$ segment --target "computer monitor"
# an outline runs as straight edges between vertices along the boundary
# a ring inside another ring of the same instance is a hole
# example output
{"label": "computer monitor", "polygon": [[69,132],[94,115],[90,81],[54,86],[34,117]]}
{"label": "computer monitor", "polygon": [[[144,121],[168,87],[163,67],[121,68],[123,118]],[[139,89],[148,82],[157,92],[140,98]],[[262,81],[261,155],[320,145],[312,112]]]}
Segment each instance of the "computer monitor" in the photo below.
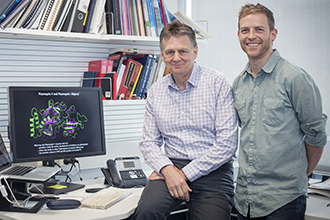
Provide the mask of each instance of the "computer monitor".
{"label": "computer monitor", "polygon": [[103,109],[102,92],[101,88],[93,87],[8,87],[9,117],[9,128],[8,132],[13,162],[53,161],[56,159],[65,159],[92,156],[101,155],[105,155],[106,151],[104,126]]}
{"label": "computer monitor", "polygon": [[102,92],[101,88],[91,87],[9,87],[8,97],[9,105],[9,136],[13,162],[20,162],[43,161],[58,159],[103,155],[106,154],[103,112]]}

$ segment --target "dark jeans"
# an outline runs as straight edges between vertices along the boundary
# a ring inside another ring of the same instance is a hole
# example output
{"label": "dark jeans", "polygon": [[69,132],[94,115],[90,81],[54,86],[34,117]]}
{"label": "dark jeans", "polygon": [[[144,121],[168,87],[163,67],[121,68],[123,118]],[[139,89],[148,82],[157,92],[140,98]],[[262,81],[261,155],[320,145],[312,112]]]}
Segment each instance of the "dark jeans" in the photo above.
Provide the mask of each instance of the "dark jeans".
{"label": "dark jeans", "polygon": [[[190,194],[190,201],[186,203],[189,210],[189,214],[192,220],[209,220],[230,219],[230,214],[233,203],[234,188],[233,185],[233,170],[232,163],[228,162],[221,167],[207,175],[200,178],[193,182],[188,182],[189,187],[193,190]],[[173,209],[180,205],[183,201],[172,198],[167,188],[164,180],[157,180],[153,181],[149,181],[144,190],[134,214],[128,219],[139,220],[164,220],[170,213]],[[183,160],[172,160],[175,166],[181,169],[191,161]]]}
{"label": "dark jeans", "polygon": [[245,217],[239,213],[237,213],[238,217],[238,220],[251,220],[249,219],[258,220],[304,220],[305,213],[306,207],[306,196],[302,195],[304,196],[301,196],[289,203],[276,210],[272,213],[267,216],[264,217],[254,218],[246,217]]}

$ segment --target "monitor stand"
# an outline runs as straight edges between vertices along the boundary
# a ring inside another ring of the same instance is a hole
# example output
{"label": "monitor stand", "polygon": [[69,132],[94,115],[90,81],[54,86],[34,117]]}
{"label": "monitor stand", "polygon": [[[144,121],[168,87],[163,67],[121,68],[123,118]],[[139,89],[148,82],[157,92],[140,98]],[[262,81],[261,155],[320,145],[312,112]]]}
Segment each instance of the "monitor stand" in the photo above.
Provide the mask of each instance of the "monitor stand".
{"label": "monitor stand", "polygon": [[[21,204],[21,207],[16,204],[11,203],[4,198],[4,197],[0,196],[0,211],[15,212],[33,213],[37,213],[49,199],[47,198],[41,198],[39,199],[35,198],[31,198],[30,201],[34,201],[37,203],[34,203],[32,207],[28,208],[29,207],[23,207]],[[14,192],[14,196],[19,200],[24,200],[28,197],[27,192],[27,183],[23,182],[19,182],[11,181],[9,180],[10,187],[12,188]],[[8,194],[8,198],[12,201],[14,201],[14,200],[11,194]]]}
{"label": "monitor stand", "polygon": [[[67,182],[60,182],[54,179],[53,179],[49,181],[32,188],[29,191],[32,193],[37,193],[41,194],[40,190],[45,194],[51,194],[58,195],[63,194],[76,190],[86,187],[85,186],[84,184],[80,184]],[[38,189],[36,188],[37,186],[38,188]]]}
{"label": "monitor stand", "polygon": [[[68,178],[68,174],[72,169],[74,167],[74,163],[78,160],[72,159],[71,158],[70,162],[72,165],[69,171],[68,172],[64,171],[63,171],[58,175],[62,175],[67,176],[65,182],[60,181],[53,178],[46,182],[30,189],[29,191],[32,193],[37,193],[41,194],[40,190],[41,192],[45,194],[51,194],[58,195],[80,189],[85,187],[85,185],[76,183],[66,182]],[[43,161],[43,166],[55,166],[55,164],[56,164],[54,160],[50,160],[48,161]]]}

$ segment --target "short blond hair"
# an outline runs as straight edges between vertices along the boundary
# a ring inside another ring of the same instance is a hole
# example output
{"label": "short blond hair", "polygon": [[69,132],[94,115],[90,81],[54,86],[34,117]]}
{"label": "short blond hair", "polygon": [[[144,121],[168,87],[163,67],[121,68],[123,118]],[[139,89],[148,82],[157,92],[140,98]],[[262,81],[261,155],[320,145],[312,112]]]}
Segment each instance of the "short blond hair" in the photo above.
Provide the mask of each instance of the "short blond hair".
{"label": "short blond hair", "polygon": [[271,31],[275,28],[275,20],[272,11],[263,5],[258,3],[259,4],[253,5],[255,4],[245,4],[245,5],[241,7],[241,9],[239,13],[238,28],[239,30],[240,28],[240,20],[244,17],[251,14],[262,13],[266,15],[268,19],[268,24]]}

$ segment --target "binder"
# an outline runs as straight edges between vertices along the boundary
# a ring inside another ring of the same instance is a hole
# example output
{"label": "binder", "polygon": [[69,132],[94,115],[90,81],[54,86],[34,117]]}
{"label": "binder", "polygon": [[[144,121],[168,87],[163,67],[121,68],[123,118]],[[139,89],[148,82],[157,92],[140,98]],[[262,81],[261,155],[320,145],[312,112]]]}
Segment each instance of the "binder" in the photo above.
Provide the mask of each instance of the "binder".
{"label": "binder", "polygon": [[22,12],[22,10],[26,9],[26,8],[30,2],[32,0],[26,0],[21,2],[17,5],[17,6],[3,21],[0,26],[2,28],[3,28],[10,22],[20,13]]}
{"label": "binder", "polygon": [[50,14],[45,25],[44,31],[45,30],[51,31],[52,30],[57,17],[59,12],[60,8],[62,5],[63,0],[55,0],[55,1]]}
{"label": "binder", "polygon": [[76,10],[76,6],[79,0],[73,0],[70,6],[69,8],[68,6],[66,18],[64,20],[61,28],[60,29],[61,31],[65,31],[70,32],[72,27],[72,24],[73,20],[71,23],[71,21],[73,17],[72,15],[75,10]]}
{"label": "binder", "polygon": [[133,35],[138,36],[140,36],[139,24],[138,20],[137,9],[135,0],[131,0],[130,2],[131,8],[130,6],[131,13],[131,17],[132,25]]}
{"label": "binder", "polygon": [[146,36],[145,26],[143,14],[142,3],[140,0],[136,0],[137,10],[138,19],[140,34],[140,36]]}
{"label": "binder", "polygon": [[77,8],[75,12],[72,25],[71,32],[80,32],[80,34],[83,30],[83,26],[87,12],[89,6],[90,0],[80,0],[77,6]]}
{"label": "binder", "polygon": [[117,82],[117,73],[115,72],[109,72],[111,73],[107,73],[102,77],[101,81],[102,95],[102,99],[105,100],[116,100],[116,96],[117,88],[116,86]]}
{"label": "binder", "polygon": [[136,96],[137,97],[142,99],[144,94],[143,92],[145,87],[147,86],[147,82],[149,78],[150,71],[149,71],[151,64],[152,58],[153,60],[153,55],[149,54],[145,55],[139,55],[131,56],[131,58],[138,61],[139,62],[143,65],[143,69],[142,70],[137,84],[134,93]]}
{"label": "binder", "polygon": [[83,74],[82,85],[81,83],[82,87],[95,87],[96,83],[97,72],[95,71],[85,71]]}
{"label": "binder", "polygon": [[34,9],[38,3],[39,0],[31,0],[31,2],[20,18],[16,24],[15,24],[14,28],[20,28],[24,23],[30,14]]}
{"label": "binder", "polygon": [[112,0],[106,0],[105,7],[106,27],[107,25],[107,34],[114,34],[114,30],[115,26],[114,21],[114,12],[113,7]]}
{"label": "binder", "polygon": [[60,15],[58,17],[57,21],[55,22],[55,26],[53,28],[54,31],[60,31],[62,28],[65,22],[66,18],[67,18],[71,7],[72,7],[73,1],[74,0],[66,0],[65,5],[64,3],[63,8]]}
{"label": "binder", "polygon": [[20,0],[2,0],[1,4],[0,5],[0,23],[6,19],[6,18],[15,7],[19,4]]}
{"label": "binder", "polygon": [[63,27],[64,30],[68,32],[71,32],[73,24],[75,13],[76,15],[76,11],[80,0],[74,0],[74,4],[72,6],[70,10],[67,18],[65,23]]}
{"label": "binder", "polygon": [[91,0],[90,3],[88,11],[88,13],[84,29],[83,28],[83,33],[89,33],[90,27],[94,12],[96,1],[97,0]]}
{"label": "binder", "polygon": [[42,13],[43,15],[43,11],[48,1],[49,0],[39,0],[35,5],[33,8],[30,13],[20,27],[30,29],[33,25],[34,27],[34,23],[39,23],[39,22],[41,18]]}
{"label": "binder", "polygon": [[41,20],[40,27],[39,25],[38,29],[43,30],[44,30],[46,23],[49,17],[53,7],[55,3],[55,0],[49,0],[48,4],[45,9],[44,13]]}
{"label": "binder", "polygon": [[92,19],[91,21],[89,33],[91,33],[98,34],[100,31],[104,15],[105,1],[106,0],[96,0],[95,6]]}
{"label": "binder", "polygon": [[120,17],[122,24],[122,31],[123,35],[129,35],[129,30],[128,17],[128,13],[126,13],[127,9],[126,4],[126,0],[120,0],[119,3],[119,11],[118,13]]}

